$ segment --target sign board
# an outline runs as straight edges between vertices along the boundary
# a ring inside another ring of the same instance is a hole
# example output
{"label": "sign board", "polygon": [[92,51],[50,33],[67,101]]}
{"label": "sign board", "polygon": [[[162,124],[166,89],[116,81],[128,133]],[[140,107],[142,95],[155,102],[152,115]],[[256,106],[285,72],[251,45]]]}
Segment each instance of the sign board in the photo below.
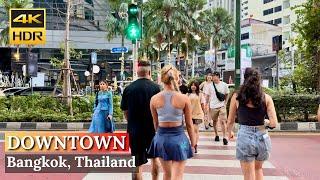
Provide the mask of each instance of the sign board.
{"label": "sign board", "polygon": [[95,52],[91,52],[91,63],[93,64],[97,64],[97,53]]}
{"label": "sign board", "polygon": [[38,72],[36,77],[32,77],[32,86],[35,87],[41,87],[45,86],[45,73]]}
{"label": "sign board", "polygon": [[127,53],[128,52],[128,48],[124,47],[116,47],[111,49],[111,53],[123,53],[121,52]]}
{"label": "sign board", "polygon": [[10,9],[9,14],[9,44],[12,45],[34,45],[45,44],[46,42],[46,9],[42,8],[26,9],[22,9],[16,8],[18,9]]}

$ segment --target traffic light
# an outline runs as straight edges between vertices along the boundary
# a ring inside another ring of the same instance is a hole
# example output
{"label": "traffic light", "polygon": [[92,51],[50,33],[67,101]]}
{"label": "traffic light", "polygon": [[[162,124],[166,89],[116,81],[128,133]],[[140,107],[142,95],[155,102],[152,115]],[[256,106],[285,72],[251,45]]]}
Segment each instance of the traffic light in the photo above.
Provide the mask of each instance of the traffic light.
{"label": "traffic light", "polygon": [[140,26],[138,21],[139,11],[138,6],[134,4],[130,4],[128,7],[128,25],[126,30],[126,34],[127,38],[134,41],[135,40],[139,40],[141,37],[141,31]]}

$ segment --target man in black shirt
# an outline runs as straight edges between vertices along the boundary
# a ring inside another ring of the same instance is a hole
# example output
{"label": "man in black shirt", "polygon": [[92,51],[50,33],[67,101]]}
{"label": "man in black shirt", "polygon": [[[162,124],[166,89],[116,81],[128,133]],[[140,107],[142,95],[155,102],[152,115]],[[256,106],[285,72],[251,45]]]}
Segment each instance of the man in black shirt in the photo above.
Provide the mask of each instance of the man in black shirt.
{"label": "man in black shirt", "polygon": [[153,179],[157,179],[158,173],[158,168],[159,164],[155,158],[149,156],[147,153],[153,138],[155,134],[155,128],[154,130],[153,120],[150,109],[150,101],[152,97],[156,94],[160,92],[160,87],[154,83],[150,80],[151,76],[151,71],[150,62],[140,61],[138,65],[138,75],[139,79],[133,82],[124,90],[121,103],[121,108],[124,112],[128,123],[127,126],[127,132],[129,132],[131,153],[135,158],[136,165],[138,169],[137,173],[133,174],[132,178],[138,180],[142,179],[141,165],[148,163],[148,158],[152,158],[152,175]]}

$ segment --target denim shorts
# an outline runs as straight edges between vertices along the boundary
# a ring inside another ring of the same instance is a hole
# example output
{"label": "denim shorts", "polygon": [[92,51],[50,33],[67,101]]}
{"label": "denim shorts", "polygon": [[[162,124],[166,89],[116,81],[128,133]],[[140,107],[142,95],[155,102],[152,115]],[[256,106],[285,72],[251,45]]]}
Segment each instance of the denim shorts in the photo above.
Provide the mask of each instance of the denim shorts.
{"label": "denim shorts", "polygon": [[264,161],[269,159],[271,150],[271,141],[270,137],[267,132],[263,127],[252,126],[240,125],[239,130],[237,135],[236,152],[236,158],[241,161],[245,161],[249,162],[255,160],[260,161]]}

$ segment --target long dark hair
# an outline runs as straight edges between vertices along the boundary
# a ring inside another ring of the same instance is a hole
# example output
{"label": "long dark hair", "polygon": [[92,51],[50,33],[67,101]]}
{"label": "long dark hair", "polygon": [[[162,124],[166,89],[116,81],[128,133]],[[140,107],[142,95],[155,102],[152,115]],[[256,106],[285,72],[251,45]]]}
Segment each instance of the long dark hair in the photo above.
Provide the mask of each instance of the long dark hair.
{"label": "long dark hair", "polygon": [[262,107],[265,101],[264,94],[262,87],[260,83],[261,81],[261,77],[258,71],[254,69],[250,68],[246,68],[245,71],[244,78],[244,82],[242,86],[240,88],[237,98],[240,104],[245,105],[246,105],[251,101],[254,107]]}
{"label": "long dark hair", "polygon": [[193,85],[196,86],[196,90],[195,91],[198,96],[200,92],[199,83],[198,81],[191,81],[188,88],[189,89],[189,93],[193,93],[192,92],[191,86]]}
{"label": "long dark hair", "polygon": [[[97,92],[96,90],[96,92],[95,105],[98,106],[98,97],[100,89],[100,85]],[[102,82],[106,84],[108,87],[108,81],[106,80],[100,80],[99,82],[99,86],[101,82],[102,84]]]}

